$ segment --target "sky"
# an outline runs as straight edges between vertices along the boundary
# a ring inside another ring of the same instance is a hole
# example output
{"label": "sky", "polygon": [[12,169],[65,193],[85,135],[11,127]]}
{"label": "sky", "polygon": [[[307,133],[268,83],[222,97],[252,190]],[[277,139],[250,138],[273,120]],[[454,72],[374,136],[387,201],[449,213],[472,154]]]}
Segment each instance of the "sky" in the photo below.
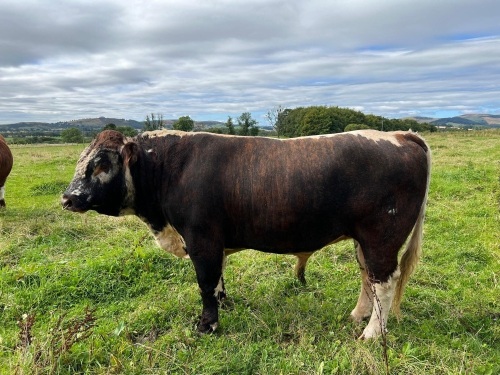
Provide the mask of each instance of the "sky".
{"label": "sky", "polygon": [[103,116],[143,121],[149,113],[161,114],[165,120],[188,116],[195,120],[226,120],[248,111],[262,125],[268,125],[265,114],[279,107],[286,108],[319,105],[344,107],[391,118],[415,116],[445,117],[469,113],[500,114],[500,0],[203,0],[0,0],[0,124],[28,121],[54,122]]}

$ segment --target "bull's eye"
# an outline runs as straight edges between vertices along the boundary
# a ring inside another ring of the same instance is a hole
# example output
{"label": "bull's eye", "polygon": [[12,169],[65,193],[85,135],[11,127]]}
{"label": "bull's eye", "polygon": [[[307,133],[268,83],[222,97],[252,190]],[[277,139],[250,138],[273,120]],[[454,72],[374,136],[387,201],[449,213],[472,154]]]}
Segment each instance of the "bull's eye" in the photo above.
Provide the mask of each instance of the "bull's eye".
{"label": "bull's eye", "polygon": [[109,163],[103,162],[104,163],[99,163],[95,168],[93,172],[93,176],[96,176],[102,173],[109,173],[111,167]]}

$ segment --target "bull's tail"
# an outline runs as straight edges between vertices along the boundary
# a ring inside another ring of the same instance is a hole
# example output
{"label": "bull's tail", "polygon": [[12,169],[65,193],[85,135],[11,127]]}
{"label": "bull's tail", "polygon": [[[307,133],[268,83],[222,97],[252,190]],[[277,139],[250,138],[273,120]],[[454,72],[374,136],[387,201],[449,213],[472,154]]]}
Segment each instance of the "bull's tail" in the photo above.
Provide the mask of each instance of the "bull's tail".
{"label": "bull's tail", "polygon": [[422,247],[423,227],[430,182],[431,160],[431,152],[429,147],[425,144],[426,148],[427,164],[427,182],[426,191],[419,214],[411,235],[407,243],[399,264],[400,272],[400,276],[396,285],[395,294],[393,301],[392,308],[396,316],[400,317],[400,304],[405,287],[421,256],[422,252],[421,247]]}

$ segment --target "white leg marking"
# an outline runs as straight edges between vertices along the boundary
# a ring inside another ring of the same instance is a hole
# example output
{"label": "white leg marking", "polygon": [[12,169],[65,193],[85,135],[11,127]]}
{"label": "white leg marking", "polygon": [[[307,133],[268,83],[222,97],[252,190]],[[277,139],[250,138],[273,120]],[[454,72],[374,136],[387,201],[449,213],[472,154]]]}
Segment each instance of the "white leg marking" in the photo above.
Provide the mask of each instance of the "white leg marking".
{"label": "white leg marking", "polygon": [[5,197],[5,186],[1,186],[3,187],[0,187],[0,200],[3,200]]}
{"label": "white leg marking", "polygon": [[369,322],[363,333],[360,337],[360,339],[366,339],[375,338],[383,332],[385,333],[387,320],[389,312],[394,296],[395,288],[400,275],[399,267],[391,276],[386,283],[373,284],[372,289],[374,296],[373,311]]}

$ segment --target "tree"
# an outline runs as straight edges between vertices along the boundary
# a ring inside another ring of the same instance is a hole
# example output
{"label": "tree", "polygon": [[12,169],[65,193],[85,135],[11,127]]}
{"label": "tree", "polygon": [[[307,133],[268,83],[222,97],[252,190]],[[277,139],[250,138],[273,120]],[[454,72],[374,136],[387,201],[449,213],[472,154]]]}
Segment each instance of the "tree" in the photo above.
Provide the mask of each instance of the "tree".
{"label": "tree", "polygon": [[291,138],[299,136],[299,127],[305,114],[306,109],[302,107],[300,107],[293,109],[286,109],[279,115],[278,122],[278,126],[282,135]]}
{"label": "tree", "polygon": [[258,126],[254,125],[249,128],[250,134],[250,136],[258,136],[259,132],[259,130],[260,130]]}
{"label": "tree", "polygon": [[162,129],[164,128],[164,124],[163,115],[158,113],[155,117],[155,113],[151,113],[151,118],[148,114],[144,123],[144,129],[145,131],[149,131]]}
{"label": "tree", "polygon": [[250,135],[254,136],[258,135],[259,129],[257,126],[257,122],[256,120],[252,118],[251,114],[249,112],[245,112],[237,119],[239,127],[240,127],[239,134],[240,135],[246,136]]}
{"label": "tree", "polygon": [[118,126],[118,128],[115,124],[111,123],[105,126],[102,130],[102,131],[107,130],[112,130],[117,131],[121,133],[126,136],[133,137],[137,135],[137,130],[130,126]]}
{"label": "tree", "polygon": [[235,128],[233,123],[233,119],[229,116],[228,115],[228,120],[226,121],[225,126],[226,126],[228,130],[228,134],[232,135],[236,134],[235,132]]}
{"label": "tree", "polygon": [[130,126],[120,126],[116,128],[116,130],[124,135],[129,137],[133,137],[137,135],[138,134],[137,130]]}
{"label": "tree", "polygon": [[304,117],[301,125],[299,129],[300,133],[300,136],[305,136],[323,134],[328,134],[330,131],[332,120],[329,112],[326,107],[311,107],[306,113]]}
{"label": "tree", "polygon": [[282,134],[282,127],[280,123],[280,118],[285,111],[285,110],[280,104],[279,106],[272,109],[267,112],[266,117],[266,118],[272,127],[276,132],[279,139],[281,132]]}
{"label": "tree", "polygon": [[66,143],[83,143],[84,140],[82,132],[77,128],[67,128],[69,129],[64,129],[61,133],[62,140]]}
{"label": "tree", "polygon": [[115,124],[111,123],[107,124],[103,129],[103,131],[106,130],[116,130],[117,128],[117,126]]}
{"label": "tree", "polygon": [[192,131],[194,128],[194,121],[188,116],[181,116],[173,125],[173,129],[175,130],[188,131]]}

